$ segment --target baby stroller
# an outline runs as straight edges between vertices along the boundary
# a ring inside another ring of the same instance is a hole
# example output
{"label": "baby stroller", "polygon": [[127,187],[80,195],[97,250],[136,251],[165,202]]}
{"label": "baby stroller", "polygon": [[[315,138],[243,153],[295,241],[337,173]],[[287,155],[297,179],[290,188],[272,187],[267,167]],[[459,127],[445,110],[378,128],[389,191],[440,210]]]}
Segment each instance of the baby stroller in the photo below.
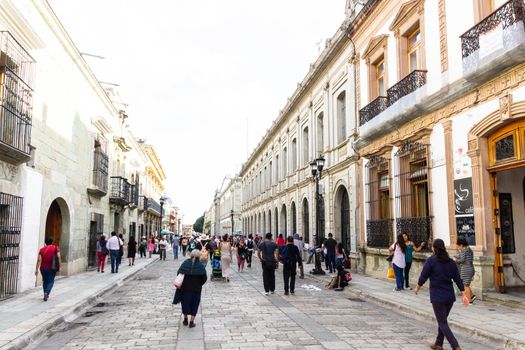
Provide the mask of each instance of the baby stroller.
{"label": "baby stroller", "polygon": [[222,275],[221,262],[221,257],[220,250],[216,248],[213,252],[211,263],[212,268],[211,281],[218,280],[224,280],[224,279]]}

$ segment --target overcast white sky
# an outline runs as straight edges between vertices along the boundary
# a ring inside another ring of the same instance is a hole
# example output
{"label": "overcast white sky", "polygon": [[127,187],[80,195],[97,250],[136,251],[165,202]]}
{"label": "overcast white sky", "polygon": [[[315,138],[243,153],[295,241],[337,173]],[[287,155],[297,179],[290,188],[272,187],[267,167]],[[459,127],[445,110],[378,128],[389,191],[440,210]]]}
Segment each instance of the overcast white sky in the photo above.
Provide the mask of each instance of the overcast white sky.
{"label": "overcast white sky", "polygon": [[135,135],[154,145],[167,175],[167,193],[185,214],[184,222],[189,224],[209,208],[215,191],[221,184],[224,176],[235,174],[264,134],[306,73],[310,65],[318,55],[318,43],[332,36],[344,18],[345,0],[62,0],[48,0],[75,42],[80,51],[107,57],[103,60],[86,57],[100,81],[117,83],[123,100],[130,105],[126,108]]}

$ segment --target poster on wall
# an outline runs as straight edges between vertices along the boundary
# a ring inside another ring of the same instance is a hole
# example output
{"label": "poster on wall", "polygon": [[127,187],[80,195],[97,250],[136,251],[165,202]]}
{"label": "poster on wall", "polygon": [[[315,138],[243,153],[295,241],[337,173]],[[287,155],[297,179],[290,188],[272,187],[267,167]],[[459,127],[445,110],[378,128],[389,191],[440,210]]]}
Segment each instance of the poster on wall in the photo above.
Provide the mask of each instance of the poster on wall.
{"label": "poster on wall", "polygon": [[472,187],[472,178],[464,178],[460,179],[454,180],[454,195],[455,215],[473,215],[473,210]]}
{"label": "poster on wall", "polygon": [[469,245],[476,245],[475,238],[475,231],[474,216],[473,215],[469,216],[456,216],[457,237],[461,236],[465,237]]}

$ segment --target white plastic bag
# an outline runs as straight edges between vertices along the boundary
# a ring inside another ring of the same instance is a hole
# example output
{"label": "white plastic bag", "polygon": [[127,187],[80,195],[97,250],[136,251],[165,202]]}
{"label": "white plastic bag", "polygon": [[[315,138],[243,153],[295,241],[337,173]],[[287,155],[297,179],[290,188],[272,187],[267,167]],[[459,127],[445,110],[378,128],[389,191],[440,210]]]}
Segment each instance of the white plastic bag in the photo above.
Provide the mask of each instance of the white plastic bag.
{"label": "white plastic bag", "polygon": [[174,286],[178,289],[182,286],[184,279],[185,275],[181,273],[179,273],[175,279],[174,284]]}

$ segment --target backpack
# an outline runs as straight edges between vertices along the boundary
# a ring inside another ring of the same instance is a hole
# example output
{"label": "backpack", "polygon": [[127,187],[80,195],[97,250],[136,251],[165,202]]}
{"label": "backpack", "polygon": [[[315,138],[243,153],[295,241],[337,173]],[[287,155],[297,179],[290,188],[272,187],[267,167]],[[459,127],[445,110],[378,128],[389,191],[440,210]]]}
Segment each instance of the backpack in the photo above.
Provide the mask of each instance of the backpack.
{"label": "backpack", "polygon": [[284,247],[279,247],[279,261],[284,264],[290,262],[290,258],[288,254],[288,251],[287,246],[282,246]]}
{"label": "backpack", "polygon": [[249,239],[247,243],[247,248],[249,249],[253,249],[254,247],[253,240]]}

